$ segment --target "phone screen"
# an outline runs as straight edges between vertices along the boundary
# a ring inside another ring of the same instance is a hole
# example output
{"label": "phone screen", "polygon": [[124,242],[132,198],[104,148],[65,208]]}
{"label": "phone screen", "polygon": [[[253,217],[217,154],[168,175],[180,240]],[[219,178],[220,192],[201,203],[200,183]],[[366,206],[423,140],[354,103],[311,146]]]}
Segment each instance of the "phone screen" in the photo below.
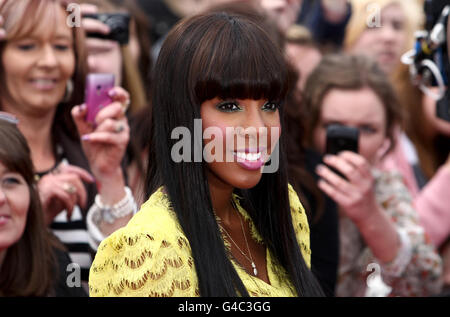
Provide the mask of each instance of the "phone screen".
{"label": "phone screen", "polygon": [[92,73],[87,76],[86,83],[85,98],[85,102],[87,109],[86,121],[94,125],[95,125],[95,119],[99,111],[113,102],[109,95],[109,91],[114,87],[115,82],[115,78],[113,74],[101,73]]}
{"label": "phone screen", "polygon": [[[327,131],[326,152],[328,154],[336,155],[343,151],[350,151],[358,153],[359,129],[338,124],[334,124],[327,127]],[[341,177],[347,179],[344,175],[333,167],[328,165],[328,168]]]}

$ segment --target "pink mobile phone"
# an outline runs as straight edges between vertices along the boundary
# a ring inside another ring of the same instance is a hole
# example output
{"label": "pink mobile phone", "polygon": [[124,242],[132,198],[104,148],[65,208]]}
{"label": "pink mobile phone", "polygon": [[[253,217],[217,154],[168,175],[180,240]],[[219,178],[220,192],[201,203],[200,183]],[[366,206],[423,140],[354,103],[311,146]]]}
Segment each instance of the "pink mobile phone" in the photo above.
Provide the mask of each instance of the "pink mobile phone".
{"label": "pink mobile phone", "polygon": [[115,78],[113,74],[105,73],[92,73],[87,76],[86,80],[85,99],[85,103],[87,108],[86,121],[94,125],[95,127],[95,120],[96,116],[101,109],[108,105],[112,103],[112,100],[108,93],[114,86],[115,82]]}

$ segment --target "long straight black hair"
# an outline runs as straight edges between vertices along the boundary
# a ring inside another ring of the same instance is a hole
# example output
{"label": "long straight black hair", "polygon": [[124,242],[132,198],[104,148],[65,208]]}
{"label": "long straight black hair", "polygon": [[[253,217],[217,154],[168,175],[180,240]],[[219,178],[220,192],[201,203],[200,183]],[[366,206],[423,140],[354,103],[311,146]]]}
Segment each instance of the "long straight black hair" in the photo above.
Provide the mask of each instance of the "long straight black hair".
{"label": "long straight black hair", "polygon": [[[192,17],[177,24],[165,40],[155,67],[152,91],[152,135],[149,153],[149,163],[146,183],[148,196],[161,186],[165,187],[182,228],[190,243],[199,283],[199,296],[245,296],[249,295],[228,257],[226,249],[214,216],[207,178],[207,162],[187,162],[175,163],[171,157],[171,149],[177,140],[171,140],[171,132],[178,127],[185,127],[194,132],[194,119],[200,119],[200,103],[213,97],[281,101],[285,98],[289,85],[289,78],[282,52],[260,25],[243,16],[221,12],[215,12]],[[299,296],[320,296],[322,292],[314,277],[306,265],[298,245],[292,223],[285,161],[283,157],[283,142],[280,142],[280,163],[277,173],[264,174],[257,186],[248,190],[235,190],[243,199],[243,206],[248,212],[267,246],[288,274]],[[192,143],[197,142],[192,134]]]}

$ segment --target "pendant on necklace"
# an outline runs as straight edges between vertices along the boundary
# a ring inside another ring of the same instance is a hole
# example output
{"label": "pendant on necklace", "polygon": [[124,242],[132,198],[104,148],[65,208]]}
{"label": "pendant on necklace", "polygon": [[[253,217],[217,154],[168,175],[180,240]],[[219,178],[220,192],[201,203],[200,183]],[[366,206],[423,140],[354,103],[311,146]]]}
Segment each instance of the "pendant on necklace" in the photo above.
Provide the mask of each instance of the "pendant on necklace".
{"label": "pendant on necklace", "polygon": [[258,272],[256,268],[256,266],[254,262],[251,263],[252,266],[254,275],[257,276]]}

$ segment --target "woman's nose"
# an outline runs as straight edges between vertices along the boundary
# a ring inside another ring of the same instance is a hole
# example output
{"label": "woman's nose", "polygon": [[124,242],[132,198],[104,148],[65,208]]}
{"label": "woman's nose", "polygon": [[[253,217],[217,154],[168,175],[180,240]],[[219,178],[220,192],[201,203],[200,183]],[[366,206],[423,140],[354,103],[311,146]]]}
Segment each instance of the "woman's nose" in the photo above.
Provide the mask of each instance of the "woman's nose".
{"label": "woman's nose", "polygon": [[249,104],[247,113],[246,120],[244,127],[247,129],[256,129],[257,131],[261,128],[265,128],[266,124],[261,109],[260,110],[261,107],[257,101],[250,101]]}
{"label": "woman's nose", "polygon": [[43,48],[42,54],[38,64],[42,67],[53,68],[51,67],[56,67],[58,63],[58,61],[53,48],[51,45],[45,45]]}
{"label": "woman's nose", "polygon": [[393,43],[396,39],[397,33],[392,25],[388,23],[385,23],[381,28],[380,33],[382,40],[386,42]]}
{"label": "woman's nose", "polygon": [[255,105],[251,105],[246,109],[250,109],[247,114],[245,123],[243,125],[244,129],[243,132],[246,137],[259,143],[263,139],[268,135],[267,125],[264,119],[264,114],[260,109],[260,105],[256,103]]}

